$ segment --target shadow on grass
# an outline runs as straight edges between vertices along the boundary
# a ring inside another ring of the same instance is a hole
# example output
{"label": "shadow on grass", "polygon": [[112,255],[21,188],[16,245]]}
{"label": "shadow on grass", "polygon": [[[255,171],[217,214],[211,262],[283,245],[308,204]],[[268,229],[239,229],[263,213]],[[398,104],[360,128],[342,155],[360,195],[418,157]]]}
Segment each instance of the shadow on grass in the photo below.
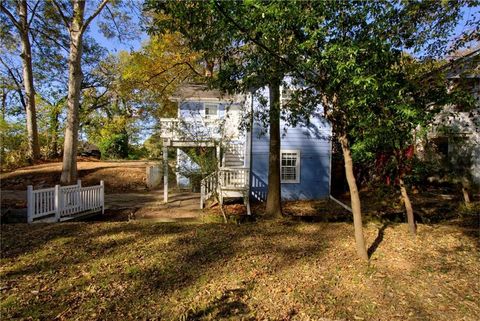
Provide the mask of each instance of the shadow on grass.
{"label": "shadow on grass", "polygon": [[[31,239],[42,239],[35,244],[18,242],[21,238],[15,233],[8,233],[9,243],[18,245],[19,252],[9,248],[3,254],[15,264],[3,275],[4,280],[55,275],[62,270],[62,284],[36,295],[28,293],[23,297],[29,305],[18,305],[10,316],[31,317],[34,310],[39,312],[32,317],[53,318],[60,314],[68,319],[78,313],[88,313],[86,306],[98,300],[96,292],[88,292],[92,285],[105,284],[106,290],[101,295],[108,300],[97,312],[97,318],[110,319],[136,311],[138,318],[164,318],[180,312],[174,308],[138,309],[138,305],[143,306],[166,300],[170,296],[183,291],[194,291],[210,278],[220,277],[226,267],[235,262],[238,255],[248,262],[248,258],[275,252],[276,260],[271,264],[276,270],[293,267],[299,258],[310,256],[322,257],[328,247],[325,242],[336,238],[336,234],[328,233],[328,229],[300,232],[296,223],[265,229],[254,224],[242,227],[219,224],[188,225],[177,224],[107,223],[100,227],[84,224],[62,224],[51,226],[47,229],[36,228],[28,233]],[[250,286],[232,288],[227,281],[219,296],[208,300],[191,311],[187,306],[181,308],[191,321],[208,315],[212,318],[243,317],[249,314],[252,309],[246,302]],[[110,284],[125,283],[127,288],[121,295],[109,288]],[[96,273],[94,281],[81,276]],[[104,264],[114,268],[104,270]],[[278,240],[290,240],[286,244]],[[79,292],[83,299],[79,301]],[[313,237],[311,241],[303,241]],[[23,257],[18,259],[20,252]],[[57,278],[53,283],[60,282]]]}
{"label": "shadow on grass", "polygon": [[369,259],[371,257],[383,240],[384,238],[386,228],[392,223],[388,222],[384,222],[383,224],[378,231],[378,233],[375,239],[368,249],[367,251]]}
{"label": "shadow on grass", "polygon": [[244,298],[247,294],[246,288],[239,288],[235,289],[231,289],[224,291],[220,298],[218,298],[209,303],[204,309],[188,311],[185,318],[187,320],[198,320],[207,317],[217,320],[233,317],[240,318],[243,320],[248,320],[248,317],[251,311],[248,305],[243,302]]}

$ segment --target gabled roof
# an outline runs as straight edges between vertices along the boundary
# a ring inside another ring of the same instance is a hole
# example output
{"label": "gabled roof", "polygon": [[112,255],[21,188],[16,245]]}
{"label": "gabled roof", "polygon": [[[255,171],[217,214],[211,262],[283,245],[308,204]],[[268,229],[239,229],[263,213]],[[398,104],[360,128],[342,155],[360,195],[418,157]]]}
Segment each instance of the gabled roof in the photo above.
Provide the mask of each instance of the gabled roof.
{"label": "gabled roof", "polygon": [[214,100],[220,101],[231,100],[235,100],[236,96],[225,94],[218,90],[214,89],[208,89],[206,85],[202,84],[185,84],[179,87],[173,94],[170,99],[174,101],[195,100],[200,100],[198,101],[207,100]]}
{"label": "gabled roof", "polygon": [[447,74],[447,78],[451,79],[458,78],[480,78],[480,48],[479,48],[467,54],[452,60],[448,63],[440,68],[440,71],[445,71]]}

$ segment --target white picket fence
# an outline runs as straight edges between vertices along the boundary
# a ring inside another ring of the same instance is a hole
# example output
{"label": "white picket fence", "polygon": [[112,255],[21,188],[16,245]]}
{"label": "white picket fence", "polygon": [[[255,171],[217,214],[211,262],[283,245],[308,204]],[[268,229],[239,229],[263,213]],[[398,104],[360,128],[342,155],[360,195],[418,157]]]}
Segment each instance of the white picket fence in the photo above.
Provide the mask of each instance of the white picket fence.
{"label": "white picket fence", "polygon": [[55,222],[64,221],[95,212],[104,212],[104,183],[102,180],[99,185],[86,187],[82,187],[80,179],[76,185],[63,186],[57,185],[52,188],[34,190],[33,186],[29,185],[27,191],[27,212],[28,224],[40,220]]}

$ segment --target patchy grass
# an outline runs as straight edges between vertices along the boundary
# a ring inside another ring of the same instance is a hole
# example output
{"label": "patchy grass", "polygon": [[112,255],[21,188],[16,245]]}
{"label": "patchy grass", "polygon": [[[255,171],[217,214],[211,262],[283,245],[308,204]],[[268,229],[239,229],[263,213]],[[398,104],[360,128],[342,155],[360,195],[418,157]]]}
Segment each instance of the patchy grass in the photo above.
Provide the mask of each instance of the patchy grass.
{"label": "patchy grass", "polygon": [[479,320],[480,312],[478,238],[470,234],[471,230],[451,225],[420,225],[418,238],[410,239],[405,225],[382,225],[368,224],[364,230],[373,253],[369,265],[356,259],[353,243],[353,229],[348,223],[306,223],[286,221],[260,222],[241,225],[122,222],[72,223],[48,225],[2,225],[1,294],[0,312],[3,319],[75,319],[81,320],[172,319],[195,320],[239,319],[250,320],[318,320],[322,318],[348,320]]}

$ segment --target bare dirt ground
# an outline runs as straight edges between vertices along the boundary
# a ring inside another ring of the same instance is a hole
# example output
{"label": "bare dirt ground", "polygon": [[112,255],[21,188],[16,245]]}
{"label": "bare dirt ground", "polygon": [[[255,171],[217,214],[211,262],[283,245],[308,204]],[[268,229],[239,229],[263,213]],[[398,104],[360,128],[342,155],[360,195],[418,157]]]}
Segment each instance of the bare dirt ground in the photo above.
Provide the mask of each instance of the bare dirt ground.
{"label": "bare dirt ground", "polygon": [[[146,190],[146,166],[159,163],[144,161],[101,161],[89,158],[79,157],[78,166],[78,178],[82,180],[82,184],[86,186],[99,184],[100,180],[104,180],[106,189],[112,192],[116,192],[139,191]],[[28,185],[32,185],[36,188],[50,187],[58,183],[60,179],[62,163],[56,162],[25,167],[9,172],[0,174],[1,186],[2,190],[26,190]]]}
{"label": "bare dirt ground", "polygon": [[[118,193],[147,191],[146,182],[146,166],[155,164],[155,162],[141,161],[101,161],[90,158],[80,157],[78,164],[78,176],[84,186],[97,185],[103,179],[105,186],[106,194]],[[59,162],[55,162],[20,168],[14,171],[0,174],[0,185],[1,189],[0,198],[2,208],[21,208],[26,207],[26,190],[28,185],[33,185],[35,189],[51,187],[59,183],[62,164]]]}

